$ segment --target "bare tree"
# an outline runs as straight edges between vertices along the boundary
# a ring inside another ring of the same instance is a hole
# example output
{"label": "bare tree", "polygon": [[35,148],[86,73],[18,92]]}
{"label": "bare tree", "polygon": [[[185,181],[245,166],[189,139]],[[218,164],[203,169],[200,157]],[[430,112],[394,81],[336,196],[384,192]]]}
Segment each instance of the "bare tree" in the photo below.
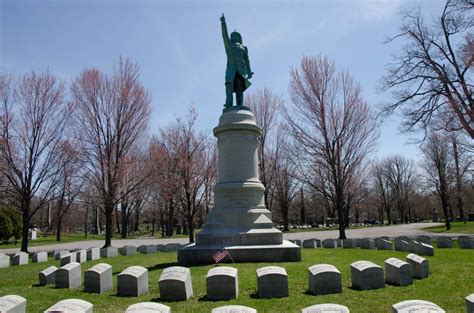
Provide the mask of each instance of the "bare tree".
{"label": "bare tree", "polygon": [[281,215],[283,219],[283,231],[289,231],[289,214],[294,202],[297,192],[298,185],[296,176],[297,170],[295,163],[291,156],[290,150],[292,149],[289,141],[284,137],[282,131],[278,132],[277,146],[275,156],[275,161],[276,165],[275,172],[275,189],[274,198],[280,210]]}
{"label": "bare tree", "polygon": [[[392,220],[391,216],[392,212],[392,208],[395,200],[388,175],[389,162],[388,158],[383,160],[374,162],[372,170],[374,189],[376,194],[379,199],[380,206],[385,211],[387,218],[387,222],[389,225],[392,224]],[[381,221],[383,224],[383,217]]]}
{"label": "bare tree", "polygon": [[451,156],[448,145],[446,145],[446,137],[433,132],[429,134],[428,138],[422,147],[422,151],[424,155],[424,160],[423,167],[427,176],[428,184],[434,188],[434,192],[439,198],[445,218],[446,229],[450,230],[451,226],[450,222],[452,218],[449,209],[449,192],[455,177],[452,175],[453,167]]}
{"label": "bare tree", "polygon": [[396,156],[391,156],[384,160],[385,169],[390,188],[394,198],[394,204],[398,212],[401,222],[407,222],[411,220],[410,199],[413,192],[416,179],[416,169],[413,161],[397,154]]}
{"label": "bare tree", "polygon": [[339,235],[341,239],[346,238],[344,218],[349,194],[349,185],[357,179],[358,170],[362,167],[370,153],[374,150],[378,136],[378,126],[370,109],[363,99],[360,85],[354,81],[348,72],[336,72],[334,63],[323,57],[303,57],[300,69],[292,69],[291,74],[290,92],[293,105],[290,109],[285,110],[285,115],[297,145],[295,149],[303,168],[302,173],[306,183],[324,196],[330,203],[337,213],[339,226]]}
{"label": "bare tree", "polygon": [[427,129],[436,118],[442,118],[446,115],[454,115],[458,129],[462,129],[474,140],[474,103],[473,98],[472,67],[474,60],[474,38],[471,31],[474,24],[473,11],[474,7],[461,0],[447,0],[440,17],[431,26],[426,23],[420,10],[410,11],[405,11],[402,16],[404,20],[399,33],[390,40],[405,39],[406,43],[399,54],[394,57],[393,63],[389,64],[387,72],[382,81],[381,90],[386,91],[392,91],[395,101],[384,106],[383,110],[387,113],[391,113],[396,109],[401,108],[406,119],[405,130],[412,130],[417,126]]}
{"label": "bare tree", "polygon": [[247,97],[246,102],[255,116],[257,124],[262,128],[262,133],[259,139],[258,160],[259,158],[259,176],[260,180],[265,187],[264,198],[265,205],[270,211],[272,208],[271,198],[275,174],[276,159],[275,156],[276,148],[274,139],[276,138],[275,127],[278,123],[278,117],[279,111],[283,105],[283,100],[269,89],[267,88],[258,91]]}
{"label": "bare tree", "polygon": [[55,196],[54,196],[56,207],[55,205],[56,212],[55,216],[56,228],[56,240],[60,242],[61,236],[62,224],[63,220],[75,202],[81,191],[82,185],[82,177],[81,173],[82,161],[80,157],[80,152],[74,148],[70,141],[66,140],[61,143],[59,151],[61,157],[58,164],[59,168],[59,176],[58,183],[55,189]]}
{"label": "bare tree", "polygon": [[0,155],[4,162],[3,175],[8,181],[6,193],[9,198],[22,214],[23,220],[22,240],[21,251],[28,252],[28,234],[31,219],[37,211],[47,204],[58,181],[58,167],[60,143],[70,116],[70,107],[65,100],[65,91],[64,84],[48,72],[41,74],[34,72],[23,76],[16,80],[12,76],[0,75],[0,84],[1,118],[0,122],[1,144]]}
{"label": "bare tree", "polygon": [[[100,196],[99,202],[105,216],[105,240],[104,247],[110,247],[113,234],[113,214],[118,203],[125,194],[120,194],[121,175],[127,167],[127,156],[131,149],[142,137],[147,129],[150,112],[150,98],[149,94],[140,83],[138,66],[128,60],[119,59],[112,76],[108,77],[96,69],[86,69],[73,82],[71,90],[75,106],[78,108],[77,127],[88,166],[84,167],[87,172],[86,177],[99,192]],[[134,189],[129,187],[129,191]]]}

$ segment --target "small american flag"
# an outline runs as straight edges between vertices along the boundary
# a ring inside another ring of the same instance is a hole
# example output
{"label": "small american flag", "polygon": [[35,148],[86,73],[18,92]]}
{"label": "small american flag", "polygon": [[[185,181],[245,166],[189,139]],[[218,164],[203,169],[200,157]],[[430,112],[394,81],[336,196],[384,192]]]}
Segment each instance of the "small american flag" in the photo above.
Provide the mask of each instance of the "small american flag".
{"label": "small american flag", "polygon": [[215,261],[217,263],[223,259],[228,255],[230,255],[228,251],[224,249],[225,250],[219,251],[213,256],[213,258]]}

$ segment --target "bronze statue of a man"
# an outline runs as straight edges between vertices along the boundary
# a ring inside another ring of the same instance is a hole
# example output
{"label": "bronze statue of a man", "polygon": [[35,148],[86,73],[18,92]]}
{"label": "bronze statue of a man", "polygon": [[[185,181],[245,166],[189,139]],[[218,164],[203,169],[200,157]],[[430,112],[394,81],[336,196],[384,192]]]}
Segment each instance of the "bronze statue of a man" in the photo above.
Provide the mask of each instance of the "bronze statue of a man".
{"label": "bronze statue of a man", "polygon": [[225,107],[232,107],[233,103],[233,92],[236,92],[236,106],[243,106],[243,93],[251,84],[249,80],[253,75],[250,66],[247,47],[242,44],[242,36],[236,31],[232,32],[229,39],[229,37],[224,15],[220,17],[221,22],[222,34],[227,57],[227,64],[225,77],[226,95],[226,100]]}

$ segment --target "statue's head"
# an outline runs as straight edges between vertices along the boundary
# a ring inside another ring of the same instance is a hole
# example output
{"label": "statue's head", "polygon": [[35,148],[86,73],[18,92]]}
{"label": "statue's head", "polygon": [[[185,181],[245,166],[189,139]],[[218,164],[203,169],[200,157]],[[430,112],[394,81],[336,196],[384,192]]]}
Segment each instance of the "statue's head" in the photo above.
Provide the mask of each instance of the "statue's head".
{"label": "statue's head", "polygon": [[239,42],[238,43],[242,44],[242,37],[240,33],[236,31],[233,31],[230,36],[230,41],[233,43]]}

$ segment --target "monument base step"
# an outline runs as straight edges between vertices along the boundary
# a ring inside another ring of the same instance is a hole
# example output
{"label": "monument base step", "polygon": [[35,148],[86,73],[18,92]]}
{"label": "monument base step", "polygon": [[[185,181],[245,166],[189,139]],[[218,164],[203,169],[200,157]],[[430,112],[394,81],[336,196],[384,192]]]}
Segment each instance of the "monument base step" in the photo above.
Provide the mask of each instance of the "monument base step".
{"label": "monument base step", "polygon": [[216,263],[213,257],[216,253],[225,249],[229,252],[230,256],[227,256],[218,263],[225,263],[264,262],[297,262],[301,261],[301,248],[297,245],[283,239],[283,243],[278,245],[259,245],[237,246],[228,246],[224,247],[218,246],[196,246],[196,244],[190,244],[178,250],[178,264],[181,266],[186,266],[202,264],[212,264]]}

